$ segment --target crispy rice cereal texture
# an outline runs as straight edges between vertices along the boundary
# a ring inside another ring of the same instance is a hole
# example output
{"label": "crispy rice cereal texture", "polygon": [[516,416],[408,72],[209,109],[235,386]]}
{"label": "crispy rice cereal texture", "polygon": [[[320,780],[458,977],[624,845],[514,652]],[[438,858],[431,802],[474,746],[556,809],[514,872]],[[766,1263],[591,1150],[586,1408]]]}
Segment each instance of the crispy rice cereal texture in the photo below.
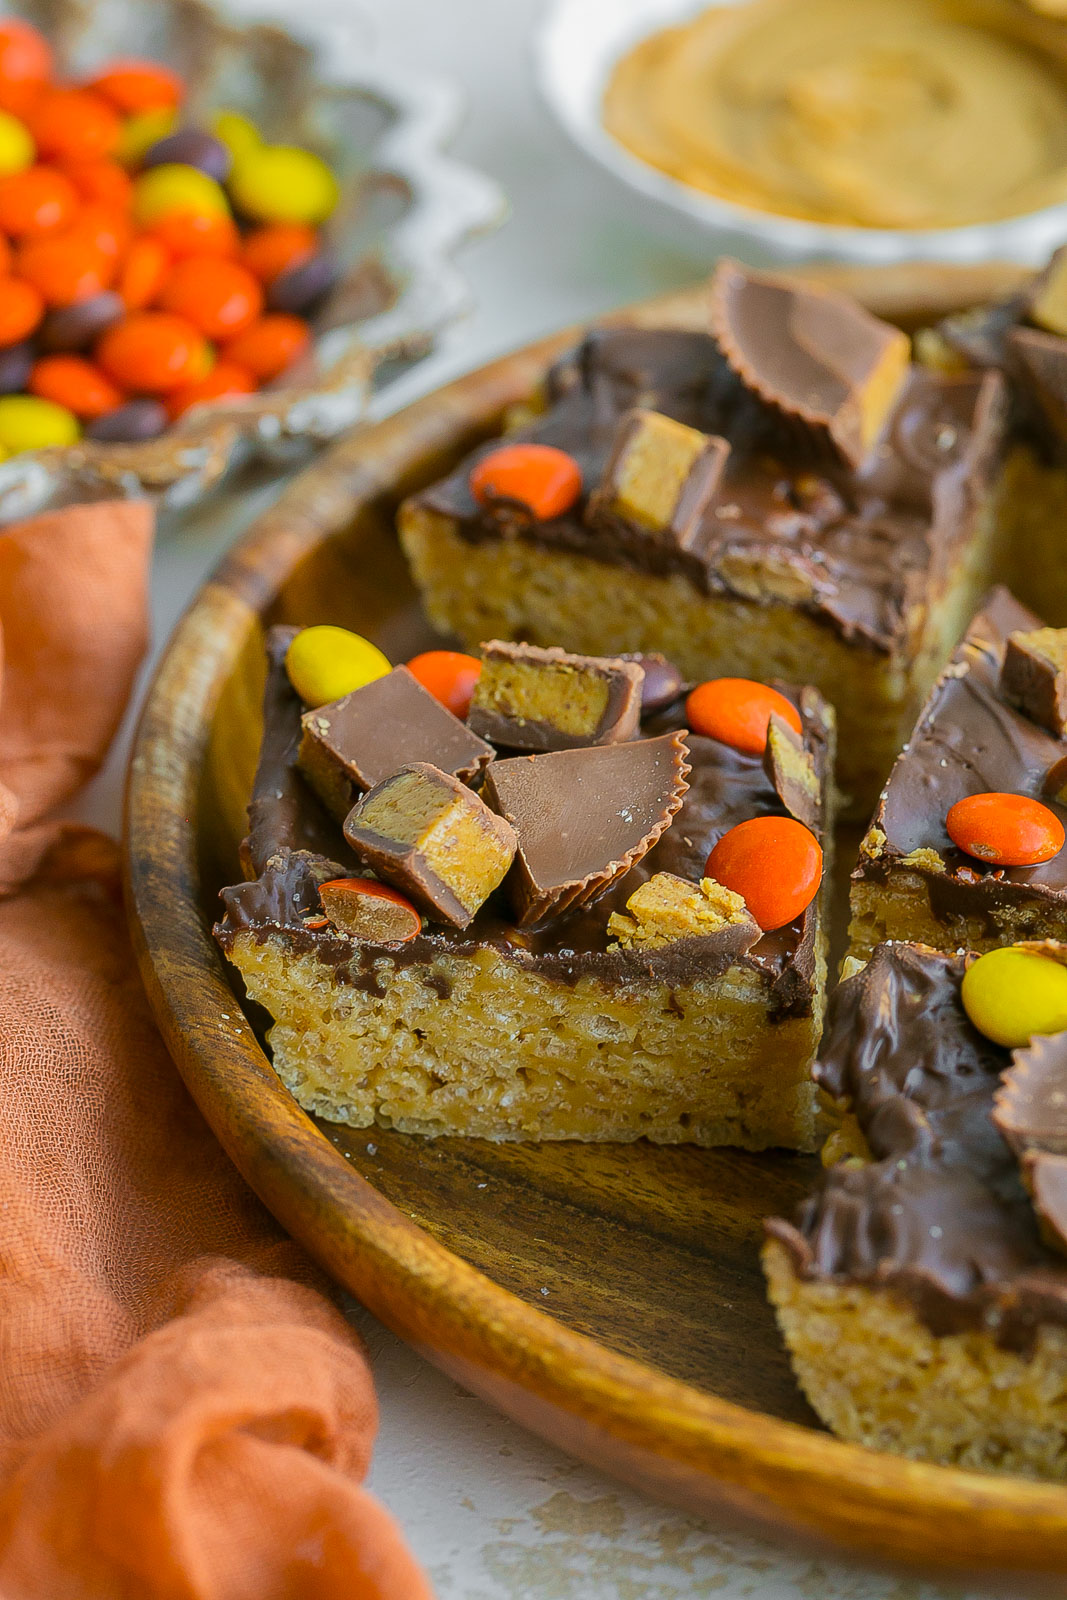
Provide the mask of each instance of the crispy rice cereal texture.
{"label": "crispy rice cereal texture", "polygon": [[[807,1069],[820,1033],[821,1014],[772,1022],[766,1019],[766,992],[751,968],[731,967],[721,977],[684,986],[651,980],[611,988],[585,977],[573,986],[530,972],[486,946],[464,956],[442,953],[429,964],[377,963],[380,993],[335,979],[333,969],[313,954],[295,954],[282,935],[240,933],[231,950],[252,999],[268,1005],[277,1019],[269,1035],[276,1071],[301,1105],[310,1112],[358,1127],[377,1123],[411,1133],[509,1139],[654,1140],[759,1149],[779,1145],[813,1151],[819,1143],[819,1112]],[[820,953],[819,994],[825,965]]]}
{"label": "crispy rice cereal texture", "polygon": [[770,1295],[800,1386],[820,1418],[842,1439],[922,1460],[978,1470],[1054,1479],[1067,1479],[1067,1330],[1047,1325],[1039,1329],[1032,1354],[1022,1355],[1000,1348],[989,1333],[979,1330],[935,1337],[905,1301],[882,1289],[803,1280],[794,1271],[790,1254],[779,1241],[769,1240],[762,1256]]}
{"label": "crispy rice cereal texture", "polygon": [[840,786],[847,816],[866,816],[941,666],[962,633],[993,573],[995,530],[991,511],[980,520],[967,552],[939,598],[918,622],[914,659],[895,659],[846,641],[795,605],[776,600],[702,595],[681,575],[656,576],[515,539],[466,542],[448,517],[410,501],[401,508],[398,521],[401,541],[431,621],[439,630],[457,635],[470,650],[487,638],[519,638],[593,655],[660,651],[691,681],[732,674],[814,684],[837,708]]}

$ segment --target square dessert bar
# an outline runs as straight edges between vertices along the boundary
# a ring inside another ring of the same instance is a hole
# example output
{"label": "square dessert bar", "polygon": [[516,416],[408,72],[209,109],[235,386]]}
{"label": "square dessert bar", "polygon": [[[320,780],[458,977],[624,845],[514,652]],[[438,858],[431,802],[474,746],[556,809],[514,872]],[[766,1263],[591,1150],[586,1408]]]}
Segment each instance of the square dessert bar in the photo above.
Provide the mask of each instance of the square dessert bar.
{"label": "square dessert bar", "polygon": [[1055,833],[1067,820],[1067,674],[1063,671],[1067,633],[1043,628],[1038,618],[1002,588],[992,592],[934,687],[912,735],[894,765],[863,842],[851,886],[851,954],[863,959],[884,939],[916,940],[940,950],[982,950],[1025,939],[1067,939],[1067,849],[1033,865],[1000,865],[958,847],[947,828],[949,810],[970,796],[1001,794],[1038,802],[1038,813]]}
{"label": "square dessert bar", "polygon": [[820,1129],[817,1095],[807,1075],[821,1027],[825,966],[821,897],[774,932],[761,932],[742,898],[705,875],[708,853],[736,823],[799,816],[816,837],[827,831],[834,718],[817,691],[777,686],[795,716],[795,728],[775,718],[766,753],[752,754],[686,730],[680,675],[663,662],[570,656],[559,650],[489,643],[467,726],[425,694],[405,666],[328,706],[305,708],[285,673],[291,630],[272,631],[263,743],[243,858],[250,881],[222,891],[225,913],[216,935],[253,997],[275,1018],[269,1037],[276,1071],[303,1107],[330,1120],[413,1132],[507,1139],[633,1140],[815,1149]]}
{"label": "square dessert bar", "polygon": [[[815,1078],[845,1116],[837,1151],[852,1153],[829,1168],[793,1220],[771,1220],[763,1258],[771,1299],[801,1387],[824,1423],[845,1439],[927,1460],[991,1471],[1067,1478],[1067,1183],[1064,1178],[1067,1035],[1041,1038],[1013,1054],[976,1031],[963,1006],[960,986],[971,959],[907,943],[884,944],[832,995]],[[1046,947],[1061,963],[1067,949]]]}
{"label": "square dessert bar", "polygon": [[[840,733],[839,786],[859,816],[868,811],[935,675],[993,577],[992,493],[1003,435],[1004,381],[998,372],[947,375],[909,364],[907,338],[842,295],[722,263],[712,283],[710,332],[601,328],[547,376],[544,413],[520,430],[483,448],[400,509],[400,537],[432,621],[471,646],[494,635],[593,653],[662,651],[694,682],[724,674],[812,683],[835,705]],[[526,497],[498,472],[502,447],[533,444],[571,463],[550,494]]]}

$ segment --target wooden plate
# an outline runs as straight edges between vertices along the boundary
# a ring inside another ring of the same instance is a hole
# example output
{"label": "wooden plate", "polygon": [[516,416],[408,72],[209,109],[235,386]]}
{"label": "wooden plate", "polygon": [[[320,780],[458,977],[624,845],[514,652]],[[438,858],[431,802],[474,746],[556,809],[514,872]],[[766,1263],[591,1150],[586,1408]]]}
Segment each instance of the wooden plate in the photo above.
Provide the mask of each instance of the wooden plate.
{"label": "wooden plate", "polygon": [[[128,902],[142,970],[157,1017],[185,1080],[238,1167],[284,1225],[382,1320],[466,1386],[561,1446],[656,1495],[697,1511],[724,1504],[881,1556],[935,1563],[1067,1570],[1067,1488],[922,1465],[840,1443],[821,1430],[796,1389],[764,1293],[757,1255],[762,1215],[789,1211],[813,1178],[812,1158],[644,1146],[516,1145],[416,1137],[314,1124],[281,1087],[239,1002],[210,933],[219,885],[239,877],[236,854],[258,741],[263,626],[276,621],[335,621],[360,629],[398,660],[430,641],[392,532],[395,504],[497,428],[503,408],[523,398],[570,332],[504,359],[341,443],[297,481],[207,583],[175,634],[147,702],[133,756],[128,793]],[[843,277],[874,308],[910,322],[1015,283],[1014,269],[851,269]],[[633,322],[702,326],[703,295],[695,290],[621,313]]]}

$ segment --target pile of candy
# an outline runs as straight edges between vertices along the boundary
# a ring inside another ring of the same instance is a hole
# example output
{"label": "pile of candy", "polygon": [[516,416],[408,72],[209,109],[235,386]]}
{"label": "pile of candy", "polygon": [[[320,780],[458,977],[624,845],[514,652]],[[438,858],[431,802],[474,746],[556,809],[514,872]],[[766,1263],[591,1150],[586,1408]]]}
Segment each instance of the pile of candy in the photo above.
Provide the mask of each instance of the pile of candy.
{"label": "pile of candy", "polygon": [[237,111],[218,111],[206,129],[181,123],[184,84],[174,72],[152,61],[114,61],[82,84],[56,84],[49,44],[26,22],[0,21],[0,460],[24,450],[72,443],[81,436],[124,443],[151,439],[196,403],[249,393],[280,376],[309,347],[308,315],[331,286],[337,270],[317,231],[338,202],[337,180],[321,158],[299,147],[266,144],[254,124]]}

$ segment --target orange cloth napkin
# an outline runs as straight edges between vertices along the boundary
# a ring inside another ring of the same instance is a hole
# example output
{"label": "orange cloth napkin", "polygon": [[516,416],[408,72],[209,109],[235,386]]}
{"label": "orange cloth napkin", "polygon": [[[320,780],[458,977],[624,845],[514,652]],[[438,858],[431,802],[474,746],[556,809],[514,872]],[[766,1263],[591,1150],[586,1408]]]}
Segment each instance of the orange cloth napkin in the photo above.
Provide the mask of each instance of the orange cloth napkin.
{"label": "orange cloth napkin", "polygon": [[245,1187],[187,1095],[154,1027],[137,978],[122,916],[116,846],[92,830],[64,828],[49,816],[97,768],[120,719],[144,646],[151,515],[144,504],[112,503],[58,511],[0,532],[0,879],[11,894],[0,903],[0,1598],[8,1600],[423,1600],[431,1594],[390,1517],[362,1487],[377,1421],[372,1381],[357,1336],[323,1294],[316,1272]]}

